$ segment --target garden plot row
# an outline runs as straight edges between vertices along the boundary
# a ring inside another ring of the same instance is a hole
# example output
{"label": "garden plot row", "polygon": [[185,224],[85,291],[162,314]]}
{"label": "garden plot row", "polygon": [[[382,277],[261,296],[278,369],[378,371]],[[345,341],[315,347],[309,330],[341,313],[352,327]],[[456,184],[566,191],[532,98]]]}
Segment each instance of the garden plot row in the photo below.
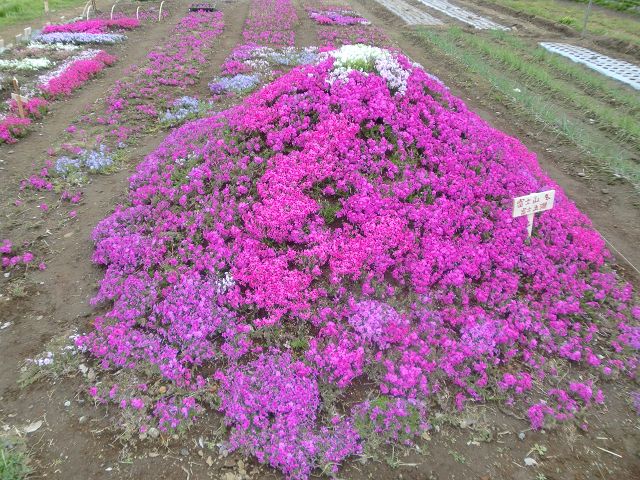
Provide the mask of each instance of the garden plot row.
{"label": "garden plot row", "polygon": [[91,110],[72,122],[61,142],[50,149],[49,154],[52,158],[48,160],[44,169],[30,177],[24,185],[39,189],[51,190],[55,185],[64,190],[82,185],[91,173],[107,173],[118,167],[119,159],[126,158],[129,145],[138,138],[157,127],[171,127],[194,117],[210,108],[208,102],[184,97],[184,91],[195,85],[202,71],[207,66],[207,54],[223,30],[222,13],[198,11],[187,15],[176,26],[170,39],[164,44],[148,52],[146,65],[130,67],[124,77],[111,88],[103,101],[96,103]]}
{"label": "garden plot row", "polygon": [[416,0],[418,1],[427,7],[434,9],[450,17],[472,26],[477,29],[487,29],[508,30],[508,27],[503,26],[488,19],[449,2],[445,0]]}
{"label": "garden plot row", "polygon": [[430,15],[424,11],[415,7],[412,5],[407,3],[402,0],[375,0],[381,5],[394,14],[402,19],[409,25],[442,25],[443,23],[438,19]]}
{"label": "garden plot row", "polygon": [[563,43],[543,42],[539,44],[545,49],[563,56],[577,63],[582,64],[607,76],[613,78],[629,85],[636,89],[640,90],[640,67],[625,61],[612,58],[585,48]]}
{"label": "garden plot row", "polygon": [[100,49],[88,48],[97,45],[111,45],[124,41],[127,37],[121,33],[113,33],[108,30],[122,31],[140,27],[139,19],[125,17],[111,20],[97,19],[57,25],[48,25],[27,44],[17,44],[9,49],[5,49],[0,57],[0,85],[2,89],[4,106],[0,110],[0,143],[12,143],[26,134],[32,121],[41,118],[46,112],[49,102],[68,96],[108,66],[112,65],[117,58]]}
{"label": "garden plot row", "polygon": [[[503,26],[489,19],[444,0],[417,0],[426,7],[433,9],[450,17],[472,26],[477,29],[489,29],[508,30],[508,27]],[[427,12],[401,0],[375,0],[380,4],[410,25],[427,25],[432,26],[441,25],[444,23]]]}

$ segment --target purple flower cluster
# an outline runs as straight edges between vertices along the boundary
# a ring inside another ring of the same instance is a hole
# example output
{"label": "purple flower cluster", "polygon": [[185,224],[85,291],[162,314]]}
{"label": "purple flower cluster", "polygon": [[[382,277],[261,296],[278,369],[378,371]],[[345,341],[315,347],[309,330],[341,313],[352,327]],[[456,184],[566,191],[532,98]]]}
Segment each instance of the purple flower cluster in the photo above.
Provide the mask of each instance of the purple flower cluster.
{"label": "purple flower cluster", "polygon": [[0,240],[0,267],[3,269],[9,269],[18,265],[28,265],[32,263],[34,259],[34,255],[29,250],[21,254],[17,253],[12,243],[9,239]]}
{"label": "purple flower cluster", "polygon": [[335,416],[328,426],[316,432],[316,425],[320,402],[319,390],[311,368],[301,361],[294,361],[288,352],[273,351],[246,365],[233,367],[215,376],[221,387],[221,408],[225,411],[227,424],[231,427],[230,448],[240,449],[255,456],[260,463],[268,463],[273,467],[282,470],[288,478],[306,479],[316,465],[337,465],[346,457],[360,452],[359,436],[350,421]]}

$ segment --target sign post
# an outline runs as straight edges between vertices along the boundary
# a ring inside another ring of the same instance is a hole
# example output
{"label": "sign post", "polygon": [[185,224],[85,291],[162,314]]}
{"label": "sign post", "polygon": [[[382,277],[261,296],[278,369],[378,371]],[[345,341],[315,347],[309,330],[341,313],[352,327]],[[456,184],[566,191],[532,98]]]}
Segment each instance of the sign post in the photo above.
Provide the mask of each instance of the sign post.
{"label": "sign post", "polygon": [[589,0],[588,4],[585,10],[585,12],[582,29],[581,34],[583,37],[586,31],[588,20],[591,12],[593,1],[594,0]]}
{"label": "sign post", "polygon": [[18,80],[14,77],[13,80],[13,84],[15,92],[16,93],[12,94],[12,98],[16,101],[18,108],[19,114],[21,118],[25,118],[25,111],[24,113],[23,99],[25,98],[20,95],[20,89]]}
{"label": "sign post", "polygon": [[520,217],[526,215],[528,220],[528,237],[531,237],[535,213],[537,213],[552,209],[554,205],[555,195],[555,190],[549,190],[543,192],[535,193],[524,196],[514,198],[512,216],[514,218]]}

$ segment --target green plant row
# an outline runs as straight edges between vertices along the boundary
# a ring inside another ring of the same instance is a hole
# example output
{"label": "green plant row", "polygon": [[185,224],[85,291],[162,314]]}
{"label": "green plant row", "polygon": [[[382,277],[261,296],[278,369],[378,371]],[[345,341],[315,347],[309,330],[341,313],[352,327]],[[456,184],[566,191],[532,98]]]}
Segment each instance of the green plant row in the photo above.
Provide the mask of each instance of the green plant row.
{"label": "green plant row", "polygon": [[594,167],[613,176],[626,179],[640,192],[640,168],[629,153],[621,146],[612,142],[589,125],[569,116],[556,102],[532,91],[526,87],[504,75],[503,69],[492,66],[482,56],[456,44],[446,32],[439,32],[420,28],[415,35],[426,47],[441,52],[454,59],[459,65],[487,81],[502,99],[510,102],[537,121],[551,128],[578,147]]}

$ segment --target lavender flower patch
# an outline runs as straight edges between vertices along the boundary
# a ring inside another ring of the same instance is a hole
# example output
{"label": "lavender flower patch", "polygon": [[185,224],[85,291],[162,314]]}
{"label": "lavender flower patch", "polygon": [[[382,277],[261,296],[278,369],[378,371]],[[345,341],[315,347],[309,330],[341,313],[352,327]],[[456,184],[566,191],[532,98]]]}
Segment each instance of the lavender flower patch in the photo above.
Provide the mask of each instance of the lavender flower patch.
{"label": "lavender flower patch", "polygon": [[248,92],[255,88],[260,83],[260,76],[255,74],[238,74],[231,77],[222,77],[209,84],[209,87],[213,94],[221,94],[226,92],[243,93]]}
{"label": "lavender flower patch", "polygon": [[206,106],[201,103],[197,98],[186,96],[176,99],[171,105],[171,106],[160,118],[160,123],[170,126],[175,126],[181,124],[187,120],[197,118],[201,111],[205,110]]}
{"label": "lavender flower patch", "polygon": [[289,66],[295,66],[306,65],[314,63],[318,58],[317,47],[307,47],[302,49],[298,49],[294,47],[287,47],[280,49],[275,49],[267,47],[253,50],[253,58],[261,58],[267,61],[278,65]]}
{"label": "lavender flower patch", "polygon": [[74,172],[79,171],[82,165],[81,160],[77,158],[73,158],[66,156],[62,156],[57,159],[54,167],[56,172],[57,173],[65,178]]}
{"label": "lavender flower patch", "polygon": [[113,159],[110,155],[105,145],[101,145],[97,150],[85,150],[82,155],[82,162],[84,166],[92,172],[96,173],[105,171],[108,168],[113,165]]}
{"label": "lavender flower patch", "polygon": [[60,43],[67,44],[114,44],[126,40],[127,36],[120,34],[95,34],[80,32],[54,32],[56,33],[41,34],[35,37],[34,40],[41,43],[50,44]]}
{"label": "lavender flower patch", "polygon": [[66,178],[76,173],[80,173],[84,168],[93,173],[99,173],[104,171],[113,165],[113,158],[105,145],[100,145],[97,150],[82,150],[79,156],[75,158],[66,156],[59,157],[56,161],[54,168],[57,174]]}

